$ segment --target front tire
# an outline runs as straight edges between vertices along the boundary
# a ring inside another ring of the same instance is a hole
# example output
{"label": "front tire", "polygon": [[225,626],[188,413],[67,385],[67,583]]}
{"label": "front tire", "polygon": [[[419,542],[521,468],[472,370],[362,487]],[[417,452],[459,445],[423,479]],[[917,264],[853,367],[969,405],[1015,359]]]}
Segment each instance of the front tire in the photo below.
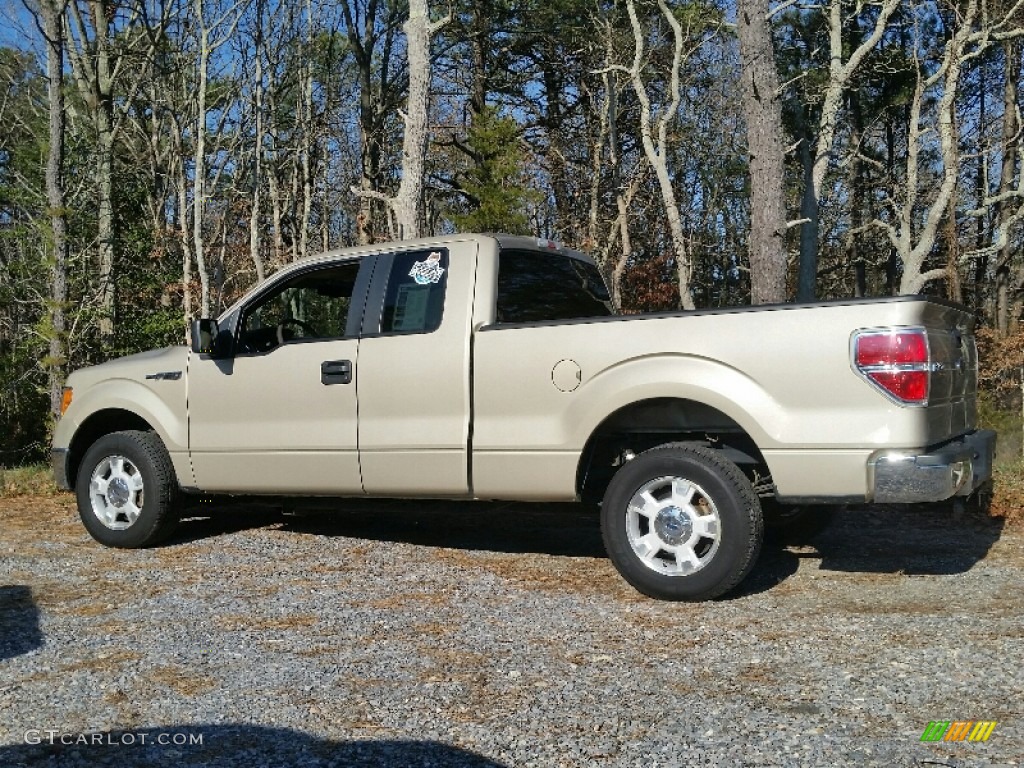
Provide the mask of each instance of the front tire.
{"label": "front tire", "polygon": [[696,444],[679,443],[656,447],[637,456],[618,471],[607,488],[601,514],[602,534],[608,555],[622,576],[641,593],[658,599],[682,601],[710,600],[731,590],[749,573],[759,554],[764,532],[761,507],[751,484],[739,468],[715,450]]}
{"label": "front tire", "polygon": [[77,504],[82,522],[92,537],[105,546],[120,548],[142,548],[158,543],[172,532],[178,521],[178,485],[171,461],[159,437],[151,432],[127,430],[102,436],[87,451],[79,468],[76,485]]}

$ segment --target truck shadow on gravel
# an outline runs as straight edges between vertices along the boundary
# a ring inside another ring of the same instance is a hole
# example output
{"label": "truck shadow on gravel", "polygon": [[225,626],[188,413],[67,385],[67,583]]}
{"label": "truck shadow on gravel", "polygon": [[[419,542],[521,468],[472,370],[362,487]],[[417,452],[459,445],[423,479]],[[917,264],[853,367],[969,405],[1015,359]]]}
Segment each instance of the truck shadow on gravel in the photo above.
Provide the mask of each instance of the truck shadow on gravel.
{"label": "truck shadow on gravel", "polygon": [[44,731],[27,731],[24,744],[0,747],[0,764],[7,768],[34,768],[38,766],[104,765],[113,768],[176,768],[180,766],[223,766],[253,765],[298,768],[314,765],[335,765],[359,768],[400,766],[406,768],[441,766],[456,768],[505,768],[501,764],[474,753],[439,742],[392,740],[370,741],[334,741],[322,739],[297,730],[249,725],[199,725],[103,731],[80,734],[67,734]]}
{"label": "truck shadow on gravel", "polygon": [[[215,502],[206,509],[192,510],[199,516],[184,521],[169,546],[271,525],[282,531],[314,536],[340,537],[472,551],[547,555],[557,557],[606,559],[597,512],[579,504],[340,499],[309,502],[286,513],[277,504],[227,503],[226,508]],[[966,572],[986,556],[1003,531],[1004,520],[975,513],[954,514],[949,505],[919,505],[911,506],[851,506],[835,512],[831,525],[813,536],[791,539],[768,538],[753,572],[727,598],[743,597],[769,590],[796,573],[802,562],[820,560],[821,570],[872,573],[904,573],[908,575],[947,575]]]}
{"label": "truck shadow on gravel", "polygon": [[1001,537],[1005,524],[1005,518],[994,518],[978,513],[956,513],[949,504],[850,507],[837,514],[835,523],[820,534],[812,543],[822,560],[821,568],[825,570],[882,573],[904,573],[910,575],[949,575],[967,572],[987,556],[992,547]]}
{"label": "truck shadow on gravel", "polygon": [[836,511],[829,526],[814,535],[771,538],[767,539],[756,568],[738,588],[725,597],[731,599],[767,591],[796,572],[804,561],[819,561],[819,570],[873,574],[952,575],[967,572],[986,557],[993,546],[1001,537],[1006,520],[977,513],[956,514],[948,504],[923,505],[851,506]]}
{"label": "truck shadow on gravel", "polygon": [[273,524],[286,531],[328,537],[344,537],[443,548],[511,553],[530,553],[572,557],[605,557],[597,512],[578,504],[535,504],[512,502],[482,502],[427,500],[342,499],[338,500],[305,500],[296,508],[286,501],[284,513],[279,506],[227,502],[226,508],[214,502],[208,509],[194,508],[188,513],[198,517],[184,520],[173,538],[166,543],[171,545]]}
{"label": "truck shadow on gravel", "polygon": [[32,595],[30,587],[22,585],[0,585],[0,662],[33,651],[43,645],[43,637],[39,622],[39,610]]}

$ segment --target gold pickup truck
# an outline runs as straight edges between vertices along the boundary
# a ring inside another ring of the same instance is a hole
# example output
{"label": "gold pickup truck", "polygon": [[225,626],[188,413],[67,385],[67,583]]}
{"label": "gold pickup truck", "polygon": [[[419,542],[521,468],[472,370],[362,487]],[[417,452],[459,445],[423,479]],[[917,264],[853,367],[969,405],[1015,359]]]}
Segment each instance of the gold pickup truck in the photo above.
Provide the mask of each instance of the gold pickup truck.
{"label": "gold pickup truck", "polygon": [[977,359],[970,316],[959,306],[929,297],[907,297],[614,316],[599,272],[591,259],[547,241],[511,236],[457,235],[335,251],[294,263],[257,286],[220,317],[193,323],[192,345],[142,353],[75,372],[69,378],[52,452],[56,480],[76,493],[82,522],[96,540],[113,547],[144,547],[170,533],[184,493],[581,501],[599,504],[607,554],[626,579],[644,594],[665,599],[710,599],[735,587],[751,569],[760,549],[766,514],[813,504],[928,502],[969,495],[989,480],[995,435],[975,426]]}

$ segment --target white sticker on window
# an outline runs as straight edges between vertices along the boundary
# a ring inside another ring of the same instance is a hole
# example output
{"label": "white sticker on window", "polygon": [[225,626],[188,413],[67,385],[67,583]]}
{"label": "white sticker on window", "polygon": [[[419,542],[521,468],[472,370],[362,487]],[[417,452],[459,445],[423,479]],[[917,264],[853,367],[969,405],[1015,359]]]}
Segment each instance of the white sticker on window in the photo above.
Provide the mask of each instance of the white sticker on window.
{"label": "white sticker on window", "polygon": [[439,282],[444,272],[444,268],[440,266],[441,252],[431,252],[426,260],[415,262],[409,274],[420,285],[435,284]]}

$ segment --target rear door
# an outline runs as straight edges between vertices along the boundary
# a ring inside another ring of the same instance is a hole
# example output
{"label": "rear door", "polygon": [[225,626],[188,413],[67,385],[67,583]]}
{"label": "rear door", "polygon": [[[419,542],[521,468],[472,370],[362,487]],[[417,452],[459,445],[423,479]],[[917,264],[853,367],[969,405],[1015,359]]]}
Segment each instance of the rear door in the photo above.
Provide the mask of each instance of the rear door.
{"label": "rear door", "polygon": [[416,247],[380,256],[367,306],[359,352],[360,373],[358,380],[360,459],[364,489],[369,495],[458,496],[469,494],[470,366],[471,320],[478,245],[474,240],[429,247]]}

